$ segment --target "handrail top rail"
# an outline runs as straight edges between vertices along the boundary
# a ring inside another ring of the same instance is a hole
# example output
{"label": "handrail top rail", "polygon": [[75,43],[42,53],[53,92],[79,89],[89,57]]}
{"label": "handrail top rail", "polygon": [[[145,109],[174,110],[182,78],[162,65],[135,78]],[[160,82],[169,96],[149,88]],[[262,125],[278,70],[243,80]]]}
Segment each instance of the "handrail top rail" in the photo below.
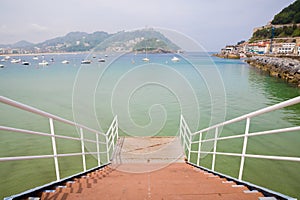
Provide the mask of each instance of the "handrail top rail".
{"label": "handrail top rail", "polygon": [[0,102],[29,112],[37,114],[41,116],[54,119],[54,120],[62,122],[66,124],[72,125],[76,127],[82,128],[89,131],[105,136],[106,136],[105,134],[101,132],[83,125],[69,120],[63,118],[47,112],[41,110],[25,104],[18,102],[6,97],[2,96],[0,96]]}
{"label": "handrail top rail", "polygon": [[250,118],[266,113],[276,110],[293,105],[300,103],[300,96],[293,98],[288,100],[271,106],[255,111],[232,119],[209,127],[192,133],[192,136],[214,129],[218,127],[224,126],[232,123],[244,120],[248,118]]}

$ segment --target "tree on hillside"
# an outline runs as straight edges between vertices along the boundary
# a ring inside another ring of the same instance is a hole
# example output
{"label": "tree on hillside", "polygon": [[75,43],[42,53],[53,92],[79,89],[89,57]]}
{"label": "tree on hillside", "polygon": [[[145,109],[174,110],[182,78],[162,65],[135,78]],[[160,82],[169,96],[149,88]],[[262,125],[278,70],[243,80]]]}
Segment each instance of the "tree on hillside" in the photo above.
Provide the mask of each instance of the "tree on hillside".
{"label": "tree on hillside", "polygon": [[274,18],[271,23],[275,25],[276,24],[285,24],[296,23],[300,23],[300,0],[296,0],[296,1],[287,7],[285,8],[279,13],[274,16]]}

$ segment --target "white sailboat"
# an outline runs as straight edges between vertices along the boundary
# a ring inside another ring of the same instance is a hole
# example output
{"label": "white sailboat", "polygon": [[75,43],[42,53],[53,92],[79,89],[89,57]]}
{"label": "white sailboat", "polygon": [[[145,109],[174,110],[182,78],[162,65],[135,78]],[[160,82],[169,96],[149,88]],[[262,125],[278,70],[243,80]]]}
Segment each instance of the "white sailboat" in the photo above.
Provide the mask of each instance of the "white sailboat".
{"label": "white sailboat", "polygon": [[171,60],[174,62],[179,62],[180,60],[178,57],[174,56]]}
{"label": "white sailboat", "polygon": [[68,60],[64,60],[60,63],[65,64],[69,64],[69,61]]}
{"label": "white sailboat", "polygon": [[41,66],[47,66],[49,63],[45,60],[44,60],[38,64]]}
{"label": "white sailboat", "polygon": [[144,62],[149,62],[150,60],[150,59],[146,57],[142,59]]}
{"label": "white sailboat", "polygon": [[149,62],[150,60],[147,56],[147,46],[146,48],[146,57],[142,59],[144,62]]}

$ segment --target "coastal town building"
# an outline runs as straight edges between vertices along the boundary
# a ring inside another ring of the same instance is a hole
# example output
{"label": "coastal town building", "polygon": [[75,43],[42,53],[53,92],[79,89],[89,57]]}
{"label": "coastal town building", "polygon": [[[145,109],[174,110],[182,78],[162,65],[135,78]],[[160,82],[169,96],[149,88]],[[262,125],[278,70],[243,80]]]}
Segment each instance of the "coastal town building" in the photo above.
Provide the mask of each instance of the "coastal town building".
{"label": "coastal town building", "polygon": [[280,48],[279,46],[278,53],[281,54],[293,54],[294,52],[294,50],[296,43],[283,43],[282,43]]}
{"label": "coastal town building", "polygon": [[246,49],[246,53],[264,54],[268,53],[270,49],[270,42],[259,42],[257,43],[248,43],[245,49]]}
{"label": "coastal town building", "polygon": [[300,39],[298,38],[292,40],[296,42],[289,42],[292,41],[291,39],[287,40],[273,40],[272,42],[269,40],[254,42],[255,43],[246,42],[240,43],[236,45],[228,45],[224,48],[222,49],[220,53],[221,55],[234,54],[239,55],[242,57],[241,55],[245,54],[249,55],[263,55],[268,54],[289,55],[296,55],[300,56]]}

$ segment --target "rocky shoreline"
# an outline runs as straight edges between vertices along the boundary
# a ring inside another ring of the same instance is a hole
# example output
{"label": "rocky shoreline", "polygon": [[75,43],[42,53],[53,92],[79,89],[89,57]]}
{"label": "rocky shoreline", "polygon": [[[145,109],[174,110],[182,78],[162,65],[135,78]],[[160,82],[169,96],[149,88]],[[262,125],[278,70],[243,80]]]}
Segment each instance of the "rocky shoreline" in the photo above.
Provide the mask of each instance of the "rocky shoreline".
{"label": "rocky shoreline", "polygon": [[240,55],[236,54],[226,53],[227,54],[217,53],[212,55],[220,58],[231,59],[240,59]]}
{"label": "rocky shoreline", "polygon": [[300,61],[295,59],[287,58],[270,57],[264,56],[254,56],[250,58],[249,58],[245,61],[252,66],[253,66],[267,72],[272,76],[280,78],[290,83],[299,87],[300,87]]}

